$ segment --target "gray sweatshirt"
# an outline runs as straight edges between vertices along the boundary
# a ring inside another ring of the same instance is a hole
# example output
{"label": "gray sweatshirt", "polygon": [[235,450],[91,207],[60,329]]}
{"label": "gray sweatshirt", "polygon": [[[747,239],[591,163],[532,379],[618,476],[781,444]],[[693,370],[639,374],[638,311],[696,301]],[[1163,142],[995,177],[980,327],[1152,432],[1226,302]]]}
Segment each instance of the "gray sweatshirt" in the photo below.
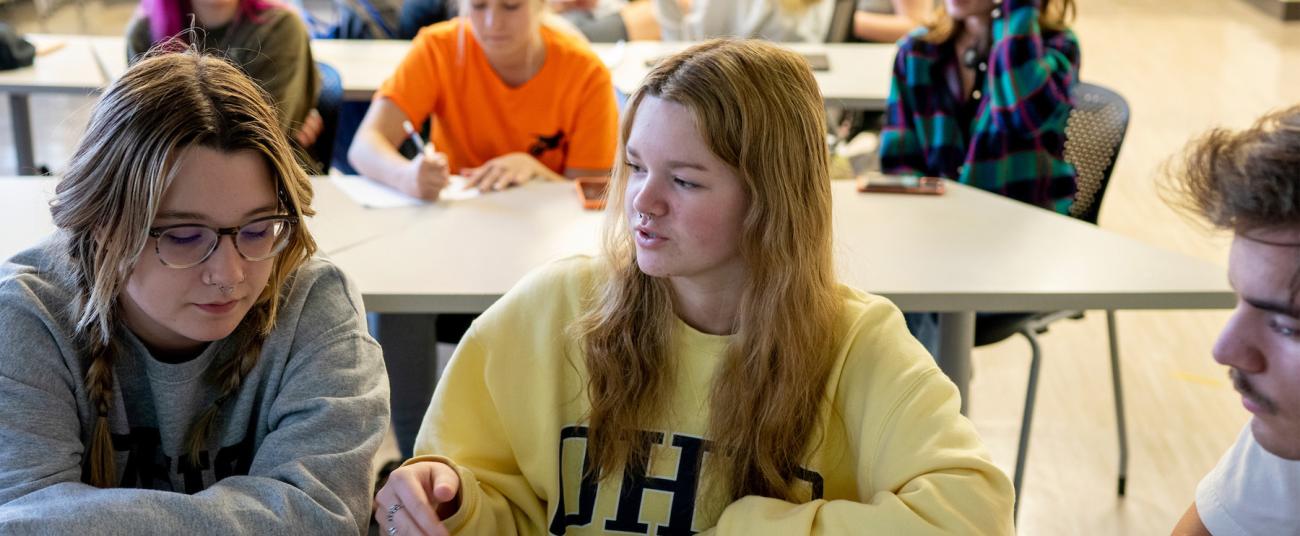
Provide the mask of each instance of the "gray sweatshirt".
{"label": "gray sweatshirt", "polygon": [[379,346],[367,333],[359,295],[337,267],[321,258],[308,261],[291,280],[276,323],[256,364],[221,413],[209,443],[195,468],[184,454],[184,440],[191,423],[220,393],[204,373],[236,355],[232,337],[210,343],[200,356],[178,365],[159,362],[124,328],[118,334],[123,352],[114,366],[115,389],[110,417],[120,488],[100,489],[83,483],[83,459],[95,421],[84,381],[89,359],[76,351],[69,311],[75,292],[56,268],[69,261],[53,239],[0,265],[0,534],[181,534],[185,533],[260,534],[358,534],[367,529],[372,493],[371,463],[389,423],[388,386]]}

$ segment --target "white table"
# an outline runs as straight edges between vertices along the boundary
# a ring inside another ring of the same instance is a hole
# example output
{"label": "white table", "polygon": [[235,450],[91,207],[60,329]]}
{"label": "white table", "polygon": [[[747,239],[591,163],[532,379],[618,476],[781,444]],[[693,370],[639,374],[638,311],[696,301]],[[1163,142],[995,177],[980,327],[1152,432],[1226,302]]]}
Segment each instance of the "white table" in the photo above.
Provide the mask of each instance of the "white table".
{"label": "white table", "polygon": [[[127,68],[125,39],[119,36],[33,35],[26,36],[41,50],[61,42],[59,49],[38,56],[34,65],[28,68],[0,72],[0,92],[9,92],[16,154],[20,173],[35,171],[28,95],[32,93],[94,93],[119,77]],[[845,108],[883,110],[889,93],[891,66],[897,48],[891,44],[788,44],[794,51],[827,54],[831,70],[814,72],[827,104]],[[337,68],[342,81],[345,100],[368,101],[381,84],[393,73],[411,45],[403,40],[312,40],[313,57]],[[660,57],[685,49],[690,43],[641,42],[619,44],[592,44],[594,49],[610,62],[614,84],[626,94],[634,91],[648,70],[646,60]]]}
{"label": "white table", "polygon": [[[857,194],[850,181],[833,182],[837,269],[843,282],[889,297],[904,310],[948,312],[984,311],[1001,312],[1070,309],[1190,309],[1231,307],[1233,303],[1223,267],[1167,251],[1053,213],[960,184],[949,183],[948,195]],[[477,198],[401,209],[370,210],[361,208],[332,186],[318,181],[316,208],[322,213],[312,223],[327,251],[361,282],[368,309],[380,312],[480,312],[526,272],[547,261],[569,255],[595,252],[603,213],[580,210],[572,183],[539,183]],[[367,227],[371,239],[330,240],[351,227]],[[383,261],[395,251],[400,252],[400,263]]]}
{"label": "white table", "polygon": [[343,87],[345,101],[369,101],[380,85],[394,73],[410,47],[411,42],[404,40],[341,40],[320,39],[311,41],[313,59],[333,66],[339,73]]}
{"label": "white table", "polygon": [[[0,93],[9,93],[12,132],[19,173],[35,173],[34,149],[32,139],[29,95],[34,93],[90,94],[104,87],[106,80],[93,52],[84,39],[78,36],[65,36],[30,34],[23,37],[35,45],[39,53],[31,66],[14,70],[0,71]],[[61,122],[62,118],[42,117],[37,119]]]}
{"label": "white table", "polygon": [[[896,47],[892,44],[787,44],[791,49],[803,53],[820,53],[828,55],[830,71],[815,71],[814,75],[828,104],[854,109],[884,110],[888,96]],[[411,42],[399,40],[313,40],[312,48],[315,59],[329,64],[339,71],[346,100],[369,100],[375,91],[395,70],[409,48]],[[671,43],[639,41],[621,44],[593,43],[592,48],[610,63],[614,85],[626,95],[635,91],[648,71],[647,60],[672,54],[688,47],[691,43]]]}
{"label": "white table", "polygon": [[[1062,309],[1212,309],[1233,307],[1234,299],[1222,267],[1145,244],[1066,217],[955,183],[943,197],[856,193],[849,181],[833,183],[837,270],[842,282],[889,298],[905,311],[940,311],[943,343],[938,361],[966,399],[975,311],[1046,311]],[[326,180],[316,180],[316,216],[309,223],[322,249],[357,282],[368,310],[383,313],[480,313],[531,270],[547,262],[573,254],[597,252],[602,213],[581,210],[572,183],[538,183],[474,199],[399,209],[371,210],[360,207]],[[0,227],[12,232],[0,233],[0,258],[6,258],[53,230],[45,204],[54,188],[52,179],[0,178]]]}
{"label": "white table", "polygon": [[[345,100],[354,101],[368,101],[381,84],[393,73],[410,46],[410,41],[400,40],[340,40],[323,39],[311,41],[313,60],[327,63],[339,71],[342,80]],[[87,39],[96,55],[104,66],[107,80],[116,80],[127,69],[126,45],[123,37],[93,37]]]}
{"label": "white table", "polygon": [[[965,405],[976,311],[1005,312],[1074,309],[1205,309],[1233,307],[1234,301],[1223,267],[1147,245],[1085,223],[960,184],[950,184],[949,193],[940,197],[857,193],[848,180],[833,183],[837,272],[843,282],[890,298],[904,311],[939,311],[943,339],[938,363],[960,388]],[[581,211],[571,185],[534,183],[525,187],[472,200],[374,214],[410,220],[372,239],[329,252],[360,285],[368,310],[388,313],[481,312],[530,270],[546,262],[573,254],[597,252],[601,214]],[[322,243],[344,223],[331,215],[357,210],[352,202],[330,187],[320,187],[317,202]]]}
{"label": "white table", "polygon": [[112,82],[121,76],[128,68],[126,41],[122,36],[84,36],[82,38],[92,50],[103,72],[106,82]]}
{"label": "white table", "polygon": [[[826,104],[843,108],[881,111],[885,110],[892,76],[892,67],[897,48],[894,44],[852,43],[819,44],[803,43],[783,43],[791,49],[804,54],[825,54],[829,63],[829,71],[814,71],[814,76],[822,92]],[[611,68],[614,85],[625,94],[630,94],[638,88],[651,67],[646,62],[682,51],[694,43],[639,41],[625,44],[620,52],[615,44],[593,44],[593,49],[612,62]]]}

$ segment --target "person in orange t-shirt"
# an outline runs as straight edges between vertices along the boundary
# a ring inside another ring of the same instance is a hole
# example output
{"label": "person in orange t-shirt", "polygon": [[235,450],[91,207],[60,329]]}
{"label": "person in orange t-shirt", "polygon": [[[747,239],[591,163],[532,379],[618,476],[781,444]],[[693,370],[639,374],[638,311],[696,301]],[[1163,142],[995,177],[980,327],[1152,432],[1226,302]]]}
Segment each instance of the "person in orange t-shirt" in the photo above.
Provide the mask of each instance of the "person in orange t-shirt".
{"label": "person in orange t-shirt", "polygon": [[[551,179],[609,175],[617,146],[617,110],[609,72],[581,40],[542,25],[544,0],[461,0],[461,17],[421,29],[399,67],[378,91],[348,151],[349,160],[359,173],[417,197],[436,201],[452,174],[464,175],[481,189],[501,189],[539,177]],[[474,317],[468,315],[383,314],[370,316],[371,331],[383,346],[386,365],[397,372],[390,376],[394,427],[403,456],[408,458],[436,382],[435,342],[456,342]],[[403,122],[419,125],[432,116],[432,142],[410,161],[397,150],[407,137]]]}
{"label": "person in orange t-shirt", "polygon": [[[609,174],[615,154],[618,118],[610,74],[593,52],[579,39],[541,25],[544,0],[469,0],[461,11],[467,15],[422,29],[395,73],[380,87],[349,151],[349,159],[361,174],[415,196],[435,201],[451,174],[460,174],[482,190],[498,190],[536,178],[558,179]],[[403,121],[417,125],[433,116],[432,144],[410,161],[397,151],[406,136]]]}

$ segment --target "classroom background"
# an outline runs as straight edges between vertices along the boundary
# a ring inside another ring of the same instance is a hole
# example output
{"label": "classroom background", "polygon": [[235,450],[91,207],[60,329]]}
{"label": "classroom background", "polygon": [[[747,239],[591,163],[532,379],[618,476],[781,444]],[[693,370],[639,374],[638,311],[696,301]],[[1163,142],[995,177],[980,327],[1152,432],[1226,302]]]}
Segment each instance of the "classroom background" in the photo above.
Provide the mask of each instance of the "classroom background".
{"label": "classroom background", "polygon": [[[1248,418],[1222,367],[1212,361],[1209,350],[1230,313],[1226,311],[1119,311],[1116,316],[1131,448],[1127,498],[1115,495],[1117,455],[1104,315],[1098,310],[1080,321],[1056,322],[1041,339],[1044,361],[1019,517],[1019,534],[1166,534],[1193,499],[1196,484],[1230,445]],[[1158,197],[1157,182],[1166,164],[1191,138],[1214,126],[1240,128],[1267,111],[1300,102],[1300,22],[1284,22],[1273,10],[1300,7],[1292,0],[1081,0],[1073,27],[1082,45],[1081,79],[1113,88],[1128,100],[1133,116],[1098,220],[1102,228],[1154,245],[1225,265],[1229,238],[1175,212]],[[1010,474],[1014,461],[1030,350],[1022,338],[975,349],[970,415],[999,466]],[[38,11],[30,0],[0,0],[0,18],[23,33],[120,35],[137,4],[130,0],[73,0]],[[31,96],[36,161],[59,173],[86,124],[93,97],[40,94]],[[0,101],[0,177],[17,173],[7,98]]]}

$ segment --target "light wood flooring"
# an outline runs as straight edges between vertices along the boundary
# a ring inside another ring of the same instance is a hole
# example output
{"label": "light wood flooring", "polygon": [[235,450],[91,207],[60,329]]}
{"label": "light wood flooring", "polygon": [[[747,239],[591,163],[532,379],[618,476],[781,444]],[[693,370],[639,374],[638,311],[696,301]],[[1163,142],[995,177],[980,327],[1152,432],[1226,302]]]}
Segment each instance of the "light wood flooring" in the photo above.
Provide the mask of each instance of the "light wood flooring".
{"label": "light wood flooring", "polygon": [[[1228,312],[1119,312],[1118,326],[1132,449],[1128,497],[1120,500],[1115,493],[1117,454],[1103,313],[1093,312],[1085,320],[1058,322],[1042,340],[1045,358],[1020,519],[1021,535],[1114,534],[1165,534],[1192,500],[1195,485],[1234,438],[1248,418],[1225,378],[1225,369],[1213,363],[1208,352]],[[1082,44],[1082,79],[1115,89],[1129,100],[1133,112],[1129,132],[1101,213],[1100,226],[1151,244],[1222,263],[1226,260],[1227,237],[1190,221],[1168,208],[1156,195],[1163,164],[1192,137],[1213,126],[1244,127],[1262,113],[1300,101],[1300,25],[1272,20],[1242,0],[1080,0],[1075,27]],[[1017,337],[975,352],[976,373],[971,389],[971,415],[1000,466],[1013,468],[1029,347]],[[88,97],[33,97],[38,161],[58,170],[65,162],[87,117]],[[134,8],[133,3],[88,3],[85,7],[91,33],[118,33]],[[6,102],[0,104],[0,175],[15,172]],[[0,6],[0,15],[24,31],[40,31],[29,4]],[[51,33],[80,32],[75,8],[68,6],[57,11],[45,25]]]}

